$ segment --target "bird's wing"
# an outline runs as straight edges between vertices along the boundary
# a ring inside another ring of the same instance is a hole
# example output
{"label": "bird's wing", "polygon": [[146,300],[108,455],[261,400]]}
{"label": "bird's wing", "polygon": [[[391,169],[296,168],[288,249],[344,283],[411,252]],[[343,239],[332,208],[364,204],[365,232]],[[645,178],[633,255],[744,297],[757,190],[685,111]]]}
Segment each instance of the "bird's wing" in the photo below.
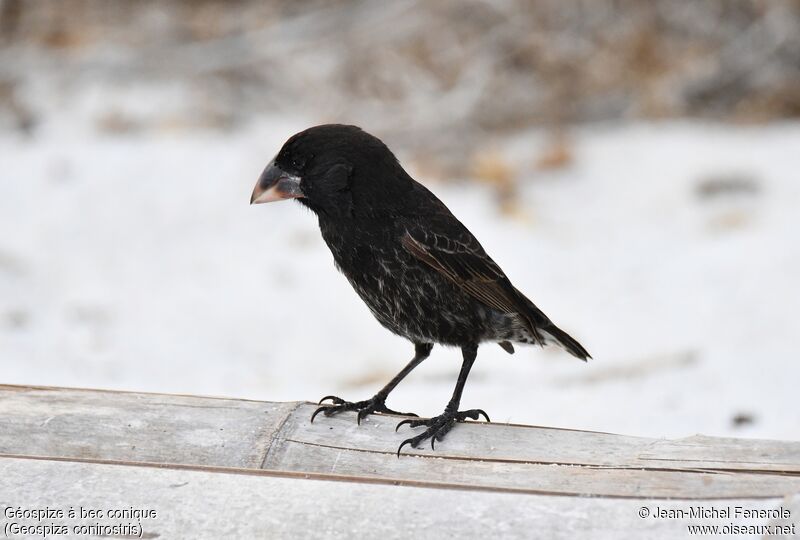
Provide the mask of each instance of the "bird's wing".
{"label": "bird's wing", "polygon": [[[553,340],[573,355],[584,361],[591,356],[576,340],[554,325],[544,313],[512,285],[501,269],[486,253],[471,233],[453,217],[443,229],[447,231],[438,233],[420,228],[407,229],[401,237],[401,245],[412,255],[449,279],[467,293],[485,305],[503,313],[517,316],[529,329],[535,342],[543,346]],[[501,347],[513,354],[513,347],[507,342],[500,342]]]}
{"label": "bird's wing", "polygon": [[454,219],[455,223],[446,223],[446,232],[437,232],[419,227],[409,227],[401,238],[401,245],[412,255],[449,279],[480,302],[502,313],[516,313],[524,315],[526,311],[520,300],[518,293],[500,268],[486,253],[471,233]]}

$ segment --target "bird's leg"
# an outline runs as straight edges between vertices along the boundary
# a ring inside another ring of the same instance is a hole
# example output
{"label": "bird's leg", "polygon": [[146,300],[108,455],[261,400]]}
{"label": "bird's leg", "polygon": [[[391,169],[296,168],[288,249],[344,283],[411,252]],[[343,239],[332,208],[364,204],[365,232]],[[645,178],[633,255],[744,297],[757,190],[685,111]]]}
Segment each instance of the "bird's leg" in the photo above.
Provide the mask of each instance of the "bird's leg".
{"label": "bird's leg", "polygon": [[356,402],[348,402],[336,396],[327,396],[321,399],[319,404],[329,399],[333,404],[322,405],[312,413],[311,423],[320,411],[326,416],[331,416],[346,411],[358,411],[357,418],[358,423],[368,415],[376,412],[408,416],[418,416],[413,413],[401,413],[392,410],[385,406],[385,401],[391,391],[418,365],[430,355],[433,345],[429,343],[415,344],[415,356],[389,383],[370,399]]}
{"label": "bird's leg", "polygon": [[408,419],[401,421],[397,426],[396,431],[402,425],[407,424],[411,427],[426,426],[427,428],[423,433],[403,441],[397,451],[398,458],[403,447],[408,443],[415,449],[420,442],[431,439],[431,448],[434,449],[435,440],[441,441],[452,428],[456,422],[463,422],[467,419],[478,420],[481,415],[489,422],[490,420],[487,414],[481,409],[474,409],[463,411],[458,411],[463,389],[472,366],[477,356],[477,345],[462,347],[463,362],[453,394],[442,415],[427,419],[412,420]]}

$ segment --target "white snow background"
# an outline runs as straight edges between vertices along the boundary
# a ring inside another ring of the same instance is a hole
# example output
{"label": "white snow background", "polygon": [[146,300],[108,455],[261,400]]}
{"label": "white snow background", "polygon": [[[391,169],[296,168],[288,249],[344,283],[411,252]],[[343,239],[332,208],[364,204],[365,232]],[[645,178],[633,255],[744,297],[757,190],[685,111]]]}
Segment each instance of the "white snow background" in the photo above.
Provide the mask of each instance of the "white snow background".
{"label": "white snow background", "polygon": [[[488,186],[436,183],[410,171],[437,194],[471,230],[519,288],[595,356],[587,365],[558,350],[519,346],[512,357],[493,344],[482,346],[461,406],[484,408],[494,420],[652,436],[719,435],[795,439],[800,435],[800,364],[798,354],[800,291],[800,123],[743,126],[672,122],[590,126],[572,130],[575,163],[563,170],[522,176],[519,205],[523,218],[501,216]],[[381,328],[335,268],[312,215],[294,202],[249,207],[249,196],[258,174],[286,138],[316,119],[266,119],[234,133],[184,132],[108,137],[65,121],[31,135],[0,134],[0,382],[232,396],[268,400],[315,400],[330,393],[354,400],[368,398],[411,359],[413,346]],[[425,415],[439,414],[450,396],[460,364],[459,350],[438,348],[390,397],[388,406]],[[701,180],[719,175],[753,180],[754,190],[703,198],[697,192]],[[544,134],[535,131],[519,136],[504,152],[521,162],[543,144]],[[753,418],[737,427],[736,414]]]}

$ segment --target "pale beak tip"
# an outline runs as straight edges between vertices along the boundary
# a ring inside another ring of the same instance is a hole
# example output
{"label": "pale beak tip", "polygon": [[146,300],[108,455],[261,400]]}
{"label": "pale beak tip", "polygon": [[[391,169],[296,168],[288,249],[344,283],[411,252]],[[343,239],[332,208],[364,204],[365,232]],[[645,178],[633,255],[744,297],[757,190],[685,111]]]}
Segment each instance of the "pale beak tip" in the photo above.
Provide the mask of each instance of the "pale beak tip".
{"label": "pale beak tip", "polygon": [[287,174],[271,161],[259,178],[253,190],[250,201],[251,205],[302,197],[303,195],[300,185],[301,178],[292,174]]}
{"label": "pale beak tip", "polygon": [[250,201],[250,205],[258,204],[262,202],[264,202],[258,199],[264,194],[264,191],[260,189],[260,188],[257,184],[251,195]]}

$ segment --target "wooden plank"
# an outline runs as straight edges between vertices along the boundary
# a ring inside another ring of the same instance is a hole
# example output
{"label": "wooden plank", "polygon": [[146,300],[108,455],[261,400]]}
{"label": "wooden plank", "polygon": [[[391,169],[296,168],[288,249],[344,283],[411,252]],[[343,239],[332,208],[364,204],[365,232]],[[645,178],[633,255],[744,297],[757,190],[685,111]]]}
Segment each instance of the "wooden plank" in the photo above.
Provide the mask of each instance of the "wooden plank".
{"label": "wooden plank", "polygon": [[[582,431],[497,424],[469,423],[456,427],[433,452],[428,445],[414,450],[406,447],[400,460],[392,459],[396,446],[410,434],[402,428],[400,434],[393,432],[399,418],[373,415],[359,427],[352,414],[320,419],[311,426],[308,419],[315,406],[302,404],[287,420],[268,456],[265,467],[280,470],[309,471],[404,480],[424,478],[425,481],[528,492],[627,497],[701,499],[781,496],[800,492],[800,444],[772,441],[721,439],[719,449],[714,445],[715,439],[693,437],[677,441],[659,440]],[[681,447],[690,449],[684,458],[680,451]]]}
{"label": "wooden plank", "polygon": [[[470,422],[460,425],[447,436],[446,442],[432,451],[428,445],[416,449],[404,448],[403,453],[450,458],[602,467],[657,468],[696,470],[734,470],[800,474],[800,442],[771,441],[751,439],[731,439],[695,436],[680,440],[657,439],[555,428]],[[295,410],[281,432],[281,436],[303,443],[377,452],[392,452],[400,442],[418,431],[402,427],[399,434],[394,431],[400,418],[389,416],[370,416],[365,427],[357,427],[354,414],[344,414],[328,418],[320,417],[319,426],[308,421],[315,405],[305,404]]]}
{"label": "wooden plank", "polygon": [[[688,537],[687,526],[701,524],[762,526],[797,525],[796,515],[800,514],[800,498],[747,500],[741,503],[748,509],[763,510],[787,509],[794,517],[787,520],[769,518],[745,519],[661,519],[640,517],[641,509],[688,510],[694,503],[687,501],[655,502],[637,499],[579,498],[539,495],[520,496],[510,493],[428,488],[262,476],[255,470],[242,474],[116,465],[0,458],[0,528],[15,522],[19,524],[112,525],[142,525],[142,534],[130,535],[153,539],[176,538],[398,538],[510,538],[555,540],[581,538],[606,539],[645,538],[657,540]],[[116,510],[121,509],[155,510],[155,519],[19,519],[6,517],[5,507],[17,508],[84,509]],[[729,501],[707,501],[704,508],[728,509]]]}
{"label": "wooden plank", "polygon": [[787,476],[745,473],[713,472],[692,472],[677,470],[652,470],[629,468],[599,468],[576,465],[552,465],[518,462],[499,462],[491,460],[455,460],[442,457],[404,456],[398,460],[392,455],[302,444],[289,441],[274,458],[271,468],[284,471],[300,471],[395,480],[399,483],[422,478],[429,485],[434,483],[536,494],[553,494],[585,496],[704,499],[771,497],[800,492],[800,478]]}
{"label": "wooden plank", "polygon": [[478,423],[459,424],[433,452],[428,446],[417,449],[406,447],[400,460],[394,456],[398,444],[416,430],[393,431],[400,417],[371,416],[358,427],[353,413],[308,422],[315,405],[117,392],[0,386],[0,454],[80,460],[245,469],[258,469],[311,474],[317,477],[452,488],[537,494],[588,495],[611,497],[704,499],[743,499],[779,497],[800,493],[800,443],[696,437],[677,440],[661,440],[563,429]]}
{"label": "wooden plank", "polygon": [[798,463],[798,442],[787,442],[768,440],[725,438],[695,435],[684,439],[659,441],[652,451],[643,451],[638,456],[641,461],[655,466],[684,467],[700,467],[706,469],[739,470],[751,470],[800,473],[800,463]]}
{"label": "wooden plank", "polygon": [[39,456],[72,457],[86,459],[172,463],[259,468],[275,434],[297,403],[274,403],[172,395],[12,386],[2,385],[0,389],[0,453]]}

